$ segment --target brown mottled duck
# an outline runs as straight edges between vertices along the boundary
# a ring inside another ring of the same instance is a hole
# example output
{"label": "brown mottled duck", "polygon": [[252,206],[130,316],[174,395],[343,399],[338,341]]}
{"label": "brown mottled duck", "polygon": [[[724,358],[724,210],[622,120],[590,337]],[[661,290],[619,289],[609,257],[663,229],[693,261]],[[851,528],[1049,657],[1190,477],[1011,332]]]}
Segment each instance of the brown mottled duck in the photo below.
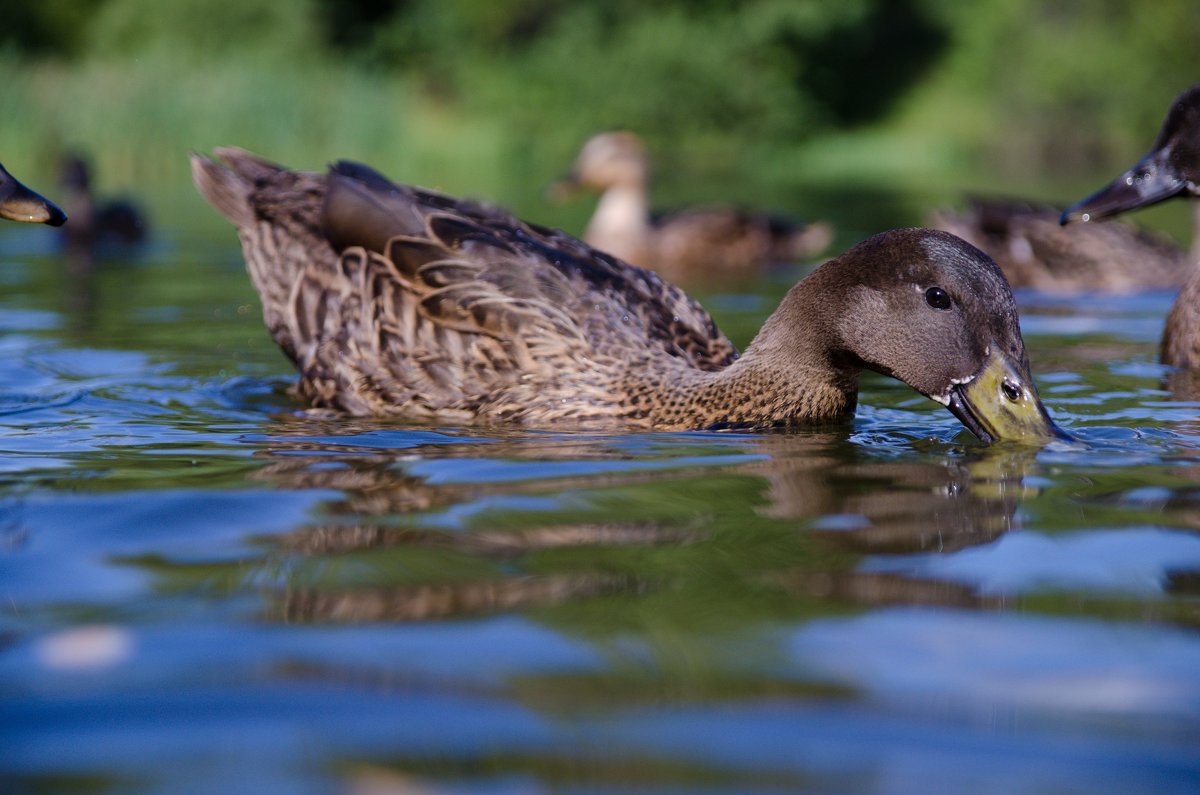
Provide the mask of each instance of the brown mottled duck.
{"label": "brown mottled duck", "polygon": [[238,228],[244,254],[271,335],[301,371],[297,393],[313,406],[360,415],[390,415],[447,422],[508,422],[542,427],[595,426],[655,429],[783,426],[843,419],[855,411],[859,374],[864,368],[894,376],[949,408],[979,439],[1045,439],[1059,434],[1036,395],[1008,283],[987,255],[947,233],[921,229],[896,230],[875,236],[825,264],[793,288],[741,357],[698,303],[656,274],[618,260],[558,231],[524,223],[496,208],[390,182],[368,167],[342,160],[322,175],[289,170],[238,149],[217,149],[216,159],[192,155],[193,177],[199,192]]}
{"label": "brown mottled duck", "polygon": [[1044,292],[1066,295],[1091,292],[1119,294],[1178,287],[1188,275],[1190,262],[1187,253],[1167,238],[1128,223],[1062,226],[1059,222],[1061,210],[1046,204],[1006,198],[971,196],[961,212],[939,211],[930,215],[931,226],[953,233],[980,248],[995,260],[1013,288],[1033,288]]}
{"label": "brown mottled duck", "polygon": [[67,216],[57,205],[28,188],[9,173],[4,167],[0,164],[0,218],[29,223],[42,223],[54,226],[60,226],[67,221]]}
{"label": "brown mottled duck", "polygon": [[673,281],[749,278],[760,274],[768,265],[810,259],[822,253],[832,241],[832,229],[826,221],[806,224],[786,218],[729,206],[705,206],[652,216],[647,199],[648,161],[642,141],[633,132],[603,132],[586,141],[568,176],[556,188],[565,193],[583,187],[601,191],[599,203],[582,237],[587,243],[628,262],[648,268]]}
{"label": "brown mottled duck", "polygon": [[[1060,220],[1065,225],[1072,221],[1088,222],[1157,203],[1176,196],[1200,197],[1200,84],[1182,93],[1173,103],[1150,152],[1104,188],[1066,209]],[[1195,225],[1191,270],[1167,317],[1161,344],[1161,357],[1163,362],[1174,367],[1200,369],[1200,246],[1200,202],[1193,202]]]}

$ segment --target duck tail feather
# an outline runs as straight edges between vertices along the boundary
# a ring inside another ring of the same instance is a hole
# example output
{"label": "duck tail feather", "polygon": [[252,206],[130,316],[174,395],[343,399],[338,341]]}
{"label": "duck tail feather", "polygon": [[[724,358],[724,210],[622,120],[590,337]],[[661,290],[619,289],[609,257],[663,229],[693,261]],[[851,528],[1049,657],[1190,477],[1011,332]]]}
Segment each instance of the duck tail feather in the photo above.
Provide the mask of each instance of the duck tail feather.
{"label": "duck tail feather", "polygon": [[[250,227],[255,222],[255,214],[250,202],[250,194],[254,187],[254,181],[242,174],[205,155],[194,152],[190,153],[193,182],[198,191],[209,203],[238,228]],[[219,155],[228,150],[218,150]]]}

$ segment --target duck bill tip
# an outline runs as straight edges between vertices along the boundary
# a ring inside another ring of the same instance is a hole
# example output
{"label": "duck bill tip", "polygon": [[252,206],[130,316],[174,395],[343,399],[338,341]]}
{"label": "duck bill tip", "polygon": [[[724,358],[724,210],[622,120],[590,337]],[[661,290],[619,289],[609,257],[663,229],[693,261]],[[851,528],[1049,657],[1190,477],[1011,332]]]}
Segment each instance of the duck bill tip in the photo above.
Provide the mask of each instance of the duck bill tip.
{"label": "duck bill tip", "polygon": [[1087,222],[1093,219],[1091,215],[1079,209],[1081,203],[1065,208],[1059,216],[1059,225],[1065,226],[1073,222]]}
{"label": "duck bill tip", "polygon": [[68,219],[67,214],[56,205],[50,204],[49,209],[49,216],[45,223],[53,227],[60,227],[66,223]]}
{"label": "duck bill tip", "polygon": [[1068,441],[1073,438],[1054,423],[1041,401],[1030,377],[1023,367],[1015,366],[1004,357],[993,353],[984,366],[971,380],[951,386],[944,403],[963,426],[985,444],[1012,441],[1024,443],[1043,444],[1055,440]]}

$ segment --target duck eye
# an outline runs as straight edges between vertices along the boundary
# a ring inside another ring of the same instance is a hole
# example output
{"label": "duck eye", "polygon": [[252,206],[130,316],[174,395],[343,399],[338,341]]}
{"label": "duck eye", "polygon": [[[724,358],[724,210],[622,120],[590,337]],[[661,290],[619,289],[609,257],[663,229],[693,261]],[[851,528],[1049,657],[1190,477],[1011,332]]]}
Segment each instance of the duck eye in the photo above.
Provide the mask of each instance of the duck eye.
{"label": "duck eye", "polygon": [[938,310],[946,310],[951,308],[951,299],[947,292],[943,289],[935,286],[926,290],[925,297],[927,304],[931,307]]}
{"label": "duck eye", "polygon": [[1001,385],[1001,389],[1005,397],[1012,402],[1018,402],[1022,396],[1022,391],[1018,385],[1006,380],[1004,380]]}

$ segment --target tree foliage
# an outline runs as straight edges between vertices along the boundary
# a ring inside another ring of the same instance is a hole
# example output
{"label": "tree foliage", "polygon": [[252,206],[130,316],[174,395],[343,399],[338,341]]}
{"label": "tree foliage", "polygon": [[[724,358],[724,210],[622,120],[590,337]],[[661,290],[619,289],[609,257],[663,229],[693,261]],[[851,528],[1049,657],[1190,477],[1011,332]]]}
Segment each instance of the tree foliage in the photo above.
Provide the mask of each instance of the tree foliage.
{"label": "tree foliage", "polygon": [[753,0],[738,4],[693,0],[410,0],[406,2],[308,0],[280,3],[269,0],[104,0],[90,4],[68,0],[28,4],[4,34],[9,43],[32,53],[51,52],[71,59],[133,57],[160,50],[188,62],[235,57],[286,64],[318,58],[348,59],[367,69],[384,70],[418,81],[431,95],[481,111],[510,114],[525,128],[550,119],[576,130],[618,125],[674,136],[683,131],[800,138],[832,126],[868,122],[883,115],[935,59],[947,37],[912,0],[856,0],[835,4],[811,0]]}
{"label": "tree foliage", "polygon": [[[16,149],[38,120],[101,135],[117,126],[92,118],[120,103],[145,127],[169,120],[164,135],[182,130],[218,130],[234,139],[282,139],[289,147],[349,140],[384,147],[388,130],[473,126],[511,141],[538,141],[538,156],[562,162],[586,135],[600,128],[627,127],[644,134],[660,160],[718,164],[754,150],[755,163],[780,162],[805,144],[826,147],[835,138],[873,142],[878,132],[964,153],[987,168],[1080,174],[1142,148],[1172,96],[1200,77],[1193,58],[1200,35],[1200,6],[1193,0],[979,0],[971,3],[943,0],[746,0],[736,4],[714,0],[130,0],[42,0],[7,4],[0,36],[0,56],[22,72],[0,103],[0,134]],[[383,104],[399,96],[417,98],[418,107]],[[304,86],[325,86],[343,97],[323,97]],[[153,139],[156,130],[137,131],[136,140]],[[171,85],[187,87],[188,96],[171,95]]]}

